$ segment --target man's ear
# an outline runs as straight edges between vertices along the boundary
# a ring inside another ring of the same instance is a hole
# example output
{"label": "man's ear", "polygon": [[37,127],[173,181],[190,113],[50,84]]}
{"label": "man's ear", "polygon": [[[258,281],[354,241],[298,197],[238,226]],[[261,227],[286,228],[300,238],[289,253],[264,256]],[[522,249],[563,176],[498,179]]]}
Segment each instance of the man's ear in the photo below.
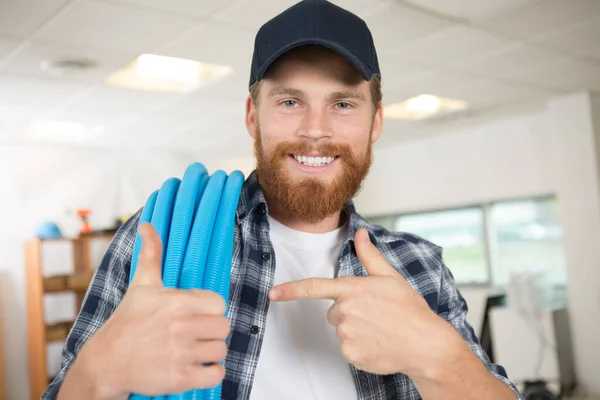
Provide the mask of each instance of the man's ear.
{"label": "man's ear", "polygon": [[382,102],[379,102],[374,116],[373,125],[371,133],[371,141],[372,143],[376,142],[379,138],[383,128],[383,107]]}
{"label": "man's ear", "polygon": [[246,103],[246,117],[245,121],[248,132],[252,138],[256,138],[257,124],[257,110],[255,105],[251,97],[252,96],[248,96]]}

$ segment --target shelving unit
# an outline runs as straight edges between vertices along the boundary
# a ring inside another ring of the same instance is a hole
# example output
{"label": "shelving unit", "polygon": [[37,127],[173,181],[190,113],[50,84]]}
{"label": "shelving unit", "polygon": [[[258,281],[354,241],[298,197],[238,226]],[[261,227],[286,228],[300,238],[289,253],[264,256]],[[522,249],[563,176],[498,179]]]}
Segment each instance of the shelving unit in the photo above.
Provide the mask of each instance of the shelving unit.
{"label": "shelving unit", "polygon": [[[111,239],[114,233],[103,233],[86,235],[76,238],[52,239],[45,240],[37,239],[29,241],[25,244],[26,276],[28,353],[29,369],[30,395],[32,400],[39,400],[50,382],[47,367],[47,347],[49,343],[65,341],[74,321],[63,321],[51,324],[46,323],[44,305],[44,296],[51,293],[68,292],[75,293],[76,302],[75,306],[77,311],[81,308],[82,302],[95,270],[90,255],[90,247],[91,241],[97,238]],[[54,241],[67,241],[71,243],[73,259],[73,273],[65,275],[43,276],[42,255],[44,243]]]}

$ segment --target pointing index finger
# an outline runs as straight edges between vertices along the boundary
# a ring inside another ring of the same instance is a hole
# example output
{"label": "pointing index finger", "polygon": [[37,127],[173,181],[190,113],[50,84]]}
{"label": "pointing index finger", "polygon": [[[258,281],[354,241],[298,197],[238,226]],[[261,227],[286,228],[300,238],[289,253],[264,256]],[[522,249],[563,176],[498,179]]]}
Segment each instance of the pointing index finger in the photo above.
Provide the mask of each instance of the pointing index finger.
{"label": "pointing index finger", "polygon": [[269,291],[269,296],[272,301],[285,301],[307,299],[329,299],[336,300],[343,295],[347,293],[349,289],[347,281],[342,278],[309,278],[301,280],[289,282],[275,286]]}

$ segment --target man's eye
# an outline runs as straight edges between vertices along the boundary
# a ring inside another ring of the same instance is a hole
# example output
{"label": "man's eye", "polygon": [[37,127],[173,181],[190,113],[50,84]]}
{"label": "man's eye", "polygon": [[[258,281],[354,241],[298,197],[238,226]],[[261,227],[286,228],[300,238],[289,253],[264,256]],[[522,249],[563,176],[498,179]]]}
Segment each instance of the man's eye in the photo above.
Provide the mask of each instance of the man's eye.
{"label": "man's eye", "polygon": [[347,109],[351,108],[350,104],[345,102],[340,102],[336,104],[336,107],[340,109]]}
{"label": "man's eye", "polygon": [[283,102],[283,105],[287,107],[293,107],[297,105],[297,103],[293,100],[287,100]]}

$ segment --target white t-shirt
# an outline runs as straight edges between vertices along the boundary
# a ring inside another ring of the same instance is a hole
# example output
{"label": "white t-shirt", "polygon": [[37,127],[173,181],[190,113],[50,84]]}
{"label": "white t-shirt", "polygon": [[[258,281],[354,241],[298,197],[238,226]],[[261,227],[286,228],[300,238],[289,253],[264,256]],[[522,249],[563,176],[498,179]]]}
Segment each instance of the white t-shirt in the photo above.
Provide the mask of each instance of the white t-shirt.
{"label": "white t-shirt", "polygon": [[[249,400],[340,400],[357,399],[357,393],[353,377],[349,365],[342,355],[336,329],[327,322],[327,312],[334,300],[301,300],[286,302],[271,302],[268,311],[265,335]],[[320,234],[306,233],[291,229],[269,217],[271,229],[270,234],[276,258],[275,285],[289,281],[315,277],[332,278],[337,275],[338,261],[341,245],[347,234],[347,225],[331,232]]]}

